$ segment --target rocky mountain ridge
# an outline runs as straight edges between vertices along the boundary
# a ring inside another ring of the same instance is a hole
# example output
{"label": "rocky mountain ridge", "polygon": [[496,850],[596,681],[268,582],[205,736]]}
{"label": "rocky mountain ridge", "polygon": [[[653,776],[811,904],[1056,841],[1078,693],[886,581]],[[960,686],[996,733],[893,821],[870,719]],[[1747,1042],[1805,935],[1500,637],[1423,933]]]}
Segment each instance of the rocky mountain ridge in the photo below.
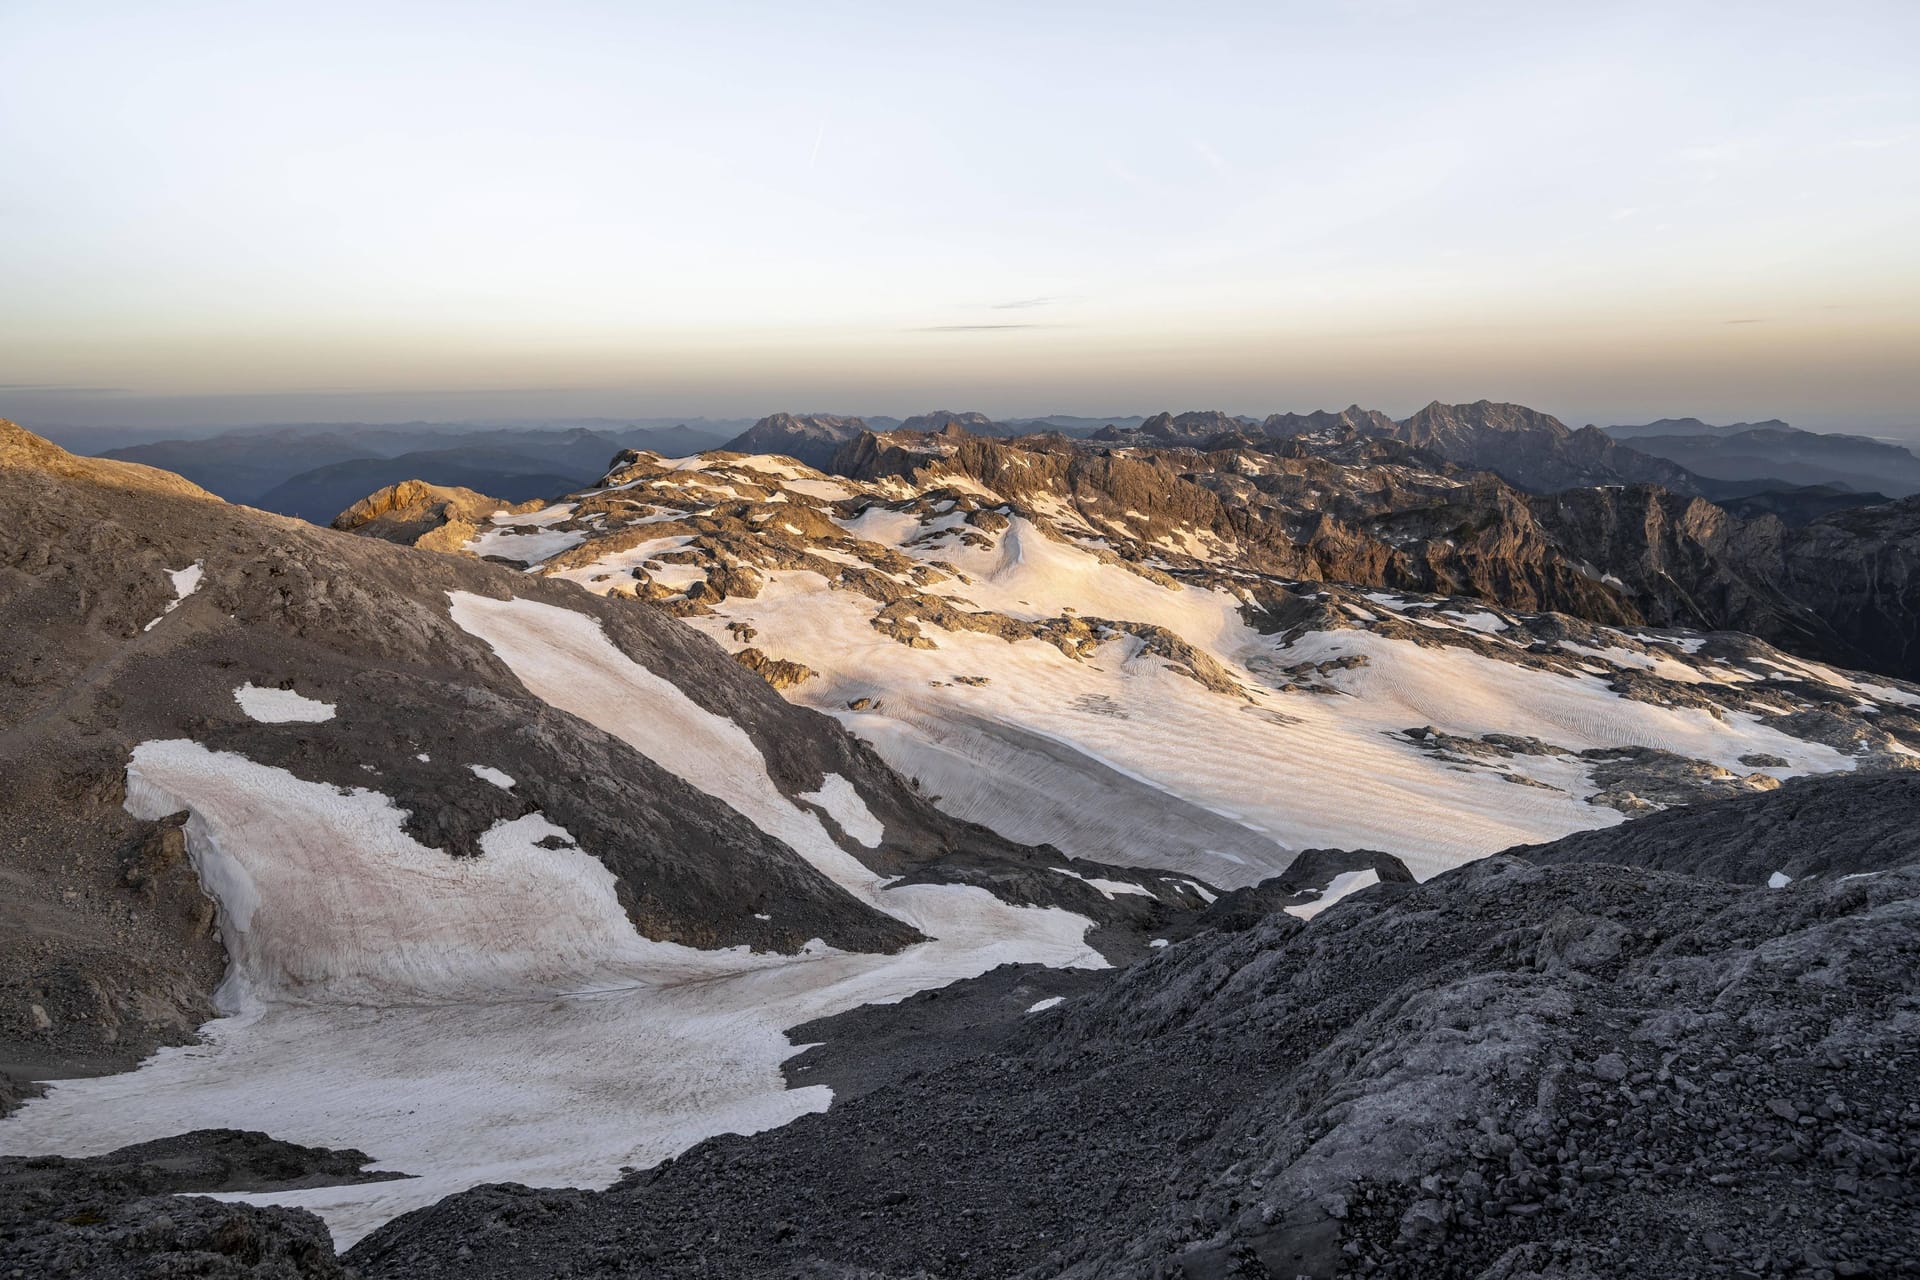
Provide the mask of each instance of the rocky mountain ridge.
{"label": "rocky mountain ridge", "polygon": [[[1920,1221],[1920,1101],[1913,1093],[1920,687],[1793,657],[1753,638],[1517,609],[1479,595],[1360,585],[1282,566],[1480,572],[1492,592],[1510,561],[1594,611],[1631,596],[1567,554],[1562,528],[1618,530],[1597,489],[1547,496],[1327,423],[1289,439],[1213,450],[898,431],[844,442],[845,476],[766,456],[631,454],[565,502],[512,504],[425,483],[389,486],[324,530],[227,505],[164,473],[76,458],[0,424],[0,600],[23,625],[0,690],[1,856],[15,895],[0,1046],[107,1064],[224,1011],[191,1052],[162,1052],[130,1076],[63,1081],[0,1123],[0,1266],[28,1274],[296,1276],[1067,1276],[1552,1278],[1899,1274]],[[1710,504],[1644,491],[1687,528],[1674,550],[1742,534]],[[1897,546],[1903,513],[1869,508],[1843,536]]]}
{"label": "rocky mountain ridge", "polygon": [[[465,549],[600,593],[649,601],[704,631],[793,699],[838,717],[954,814],[1103,861],[1148,860],[1232,888],[1284,869],[1290,849],[1333,846],[1445,857],[1417,866],[1422,875],[1523,838],[1512,822],[1549,836],[1596,822],[1593,805],[1624,813],[1771,786],[1797,769],[1902,769],[1916,759],[1911,685],[1803,663],[1744,636],[1648,630],[1624,591],[1566,555],[1521,494],[1486,474],[1433,470],[1397,444],[1346,439],[1334,459],[1296,438],[1270,452],[1205,455],[1218,471],[1196,473],[1194,455],[1083,447],[1057,438],[1003,442],[946,432],[865,435],[842,451],[838,478],[785,460],[721,452],[683,461],[625,454],[599,486],[539,512],[497,512]],[[1528,587],[1495,556],[1533,565],[1560,614],[1487,602]],[[1335,804],[1324,769],[1336,758],[1372,797],[1367,805]],[[1483,580],[1404,576],[1390,590],[1352,585],[1408,564],[1434,575],[1469,565]],[[1507,513],[1477,541],[1460,524],[1490,502]],[[1455,829],[1436,837],[1420,817],[1445,792]],[[1497,780],[1531,789],[1480,795],[1477,787]],[[1750,724],[1783,737],[1747,741]],[[1186,742],[1184,761],[1158,747]]]}
{"label": "rocky mountain ridge", "polygon": [[1792,523],[1748,498],[1743,518],[1705,499],[1650,485],[1598,484],[1539,494],[1358,429],[1363,410],[1294,422],[1295,433],[1272,443],[1237,434],[1210,450],[1047,439],[967,445],[898,433],[853,440],[835,457],[832,470],[861,480],[958,472],[990,485],[1010,468],[996,449],[1017,448],[1072,502],[1085,501],[1090,511],[1119,494],[1128,508],[1154,513],[1157,504],[1222,540],[1223,567],[1435,594],[1473,595],[1512,609],[1562,611],[1591,621],[1748,632],[1802,656],[1910,677],[1920,674],[1920,630],[1909,589],[1920,552],[1920,513],[1911,502],[1853,506],[1809,516],[1785,497]]}
{"label": "rocky mountain ridge", "polygon": [[821,414],[794,414],[782,412],[765,416],[747,430],[724,444],[722,448],[731,451],[755,453],[775,453],[794,457],[811,465],[825,466],[840,446],[865,432],[868,426],[862,418]]}

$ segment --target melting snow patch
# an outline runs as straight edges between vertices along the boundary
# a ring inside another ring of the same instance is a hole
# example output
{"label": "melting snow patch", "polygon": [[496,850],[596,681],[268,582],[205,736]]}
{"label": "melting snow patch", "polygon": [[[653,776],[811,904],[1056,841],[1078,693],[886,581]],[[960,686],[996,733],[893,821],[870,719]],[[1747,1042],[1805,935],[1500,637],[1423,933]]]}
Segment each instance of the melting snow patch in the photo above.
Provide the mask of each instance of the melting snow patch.
{"label": "melting snow patch", "polygon": [[[827,1108],[827,1088],[788,1089],[779,1064],[796,1051],[784,1029],[865,1004],[890,1002],[1013,962],[1104,968],[1083,938],[1092,921],[1057,909],[1013,907],[973,887],[946,885],[893,888],[867,872],[853,891],[917,925],[931,940],[893,955],[847,954],[813,941],[802,957],[688,948],[639,938],[618,902],[612,874],[539,813],[497,823],[481,837],[483,857],[454,859],[403,832],[404,812],[375,790],[346,791],[183,740],[142,743],[128,769],[128,808],[140,817],[188,810],[188,852],[219,909],[234,972],[221,1018],[190,1048],[165,1049],[129,1074],[63,1082],[0,1127],[0,1154],[91,1153],[215,1124],[269,1129],[297,1142],[374,1150],[384,1166],[420,1175],[399,1181],[245,1195],[247,1202],[298,1205],[323,1214],[343,1248],[386,1220],[481,1182],[592,1186],[609,1183],[622,1165],[647,1167],[717,1133],[754,1133]],[[791,841],[818,864],[843,857],[814,817],[780,796],[744,736],[731,745],[718,717],[687,742],[696,709],[672,685],[648,695],[645,668],[632,665],[582,616],[578,635],[551,624],[570,611],[521,604],[468,614],[539,688],[567,682],[629,735],[682,767]],[[643,706],[676,721],[657,730]],[[553,664],[541,673],[523,643]]]}
{"label": "melting snow patch", "polygon": [[479,557],[496,555],[530,564],[538,564],[576,546],[585,541],[587,533],[538,527],[532,532],[520,533],[515,530],[522,526],[540,523],[522,517],[513,525],[486,529],[465,544],[464,549]]}
{"label": "melting snow patch", "polygon": [[1197,881],[1190,879],[1177,879],[1162,877],[1169,883],[1185,886],[1202,899],[1204,903],[1210,905],[1218,900],[1218,895],[1212,892]]}
{"label": "melting snow patch", "polygon": [[256,686],[249,681],[235,690],[235,699],[250,718],[262,723],[318,723],[331,720],[336,713],[334,704],[308,698],[290,690]]}
{"label": "melting snow patch", "polygon": [[182,569],[168,574],[176,598],[166,605],[162,615],[147,623],[143,629],[150,632],[169,613],[175,610],[181,602],[196,591],[202,582],[204,571],[202,562],[196,562]]}
{"label": "melting snow patch", "polygon": [[1133,894],[1141,896],[1154,897],[1152,891],[1136,883],[1109,879],[1087,877],[1066,868],[1051,868],[1057,873],[1077,879],[1093,887],[1110,899],[1117,894]]}
{"label": "melting snow patch", "polygon": [[1343,872],[1335,876],[1315,901],[1285,908],[1286,913],[1301,919],[1310,919],[1348,895],[1381,882],[1376,870],[1370,869]]}
{"label": "melting snow patch", "polygon": [[1039,1000],[1026,1010],[1027,1015],[1044,1011],[1058,1006],[1064,1002],[1065,997],[1057,996]]}
{"label": "melting snow patch", "polygon": [[1782,889],[1792,882],[1792,878],[1780,871],[1776,871],[1769,876],[1766,886],[1772,889]]}
{"label": "melting snow patch", "polygon": [[827,811],[846,834],[868,848],[878,847],[884,835],[884,825],[875,818],[854,787],[840,774],[827,774],[819,791],[801,794],[800,798]]}
{"label": "melting snow patch", "polygon": [[1149,946],[1156,949],[1164,948],[1170,945],[1169,940],[1162,938],[1150,940]]}
{"label": "melting snow patch", "polygon": [[490,766],[479,764],[469,764],[469,769],[479,778],[505,790],[511,790],[515,785],[515,780],[502,771]]}
{"label": "melting snow patch", "polygon": [[1490,611],[1458,612],[1451,610],[1445,610],[1446,615],[1461,626],[1485,633],[1495,633],[1509,629],[1505,620]]}

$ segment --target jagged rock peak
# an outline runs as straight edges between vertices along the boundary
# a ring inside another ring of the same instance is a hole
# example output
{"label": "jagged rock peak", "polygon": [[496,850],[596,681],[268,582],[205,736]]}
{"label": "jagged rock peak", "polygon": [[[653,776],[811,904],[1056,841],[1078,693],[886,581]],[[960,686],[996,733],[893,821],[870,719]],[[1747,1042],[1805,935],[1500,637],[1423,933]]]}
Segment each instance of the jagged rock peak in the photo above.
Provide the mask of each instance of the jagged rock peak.
{"label": "jagged rock peak", "polygon": [[1395,434],[1396,424],[1384,413],[1353,404],[1340,411],[1316,410],[1305,413],[1288,412],[1269,415],[1260,426],[1262,434],[1275,439],[1326,433],[1341,436],[1367,436],[1390,437]]}
{"label": "jagged rock peak", "polygon": [[1142,434],[1160,440],[1185,440],[1243,430],[1247,422],[1218,410],[1185,411],[1178,414],[1163,412],[1148,418],[1139,429]]}
{"label": "jagged rock peak", "polygon": [[954,427],[973,433],[996,432],[1002,425],[987,415],[978,411],[953,411],[941,409],[927,413],[911,416],[903,421],[898,429],[904,432],[917,432],[938,433]]}
{"label": "jagged rock peak", "polygon": [[1555,417],[1523,405],[1482,400],[1468,404],[1447,405],[1435,400],[1398,424],[1400,438],[1417,446],[1443,445],[1485,433],[1522,434],[1542,432],[1561,439],[1571,435],[1571,429]]}

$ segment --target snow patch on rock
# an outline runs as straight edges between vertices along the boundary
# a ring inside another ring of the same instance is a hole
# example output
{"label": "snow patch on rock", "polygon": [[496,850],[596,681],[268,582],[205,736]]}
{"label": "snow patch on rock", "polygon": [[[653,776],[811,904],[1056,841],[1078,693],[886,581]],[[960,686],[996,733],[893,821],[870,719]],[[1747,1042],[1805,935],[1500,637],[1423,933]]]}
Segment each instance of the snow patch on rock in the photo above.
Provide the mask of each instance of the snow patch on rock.
{"label": "snow patch on rock", "polygon": [[318,723],[332,720],[336,711],[334,704],[308,698],[290,690],[257,686],[249,682],[235,689],[235,699],[249,717],[262,723]]}
{"label": "snow patch on rock", "polygon": [[827,774],[819,791],[801,794],[800,798],[817,805],[827,811],[846,834],[868,848],[878,848],[884,835],[884,826],[872,813],[851,783],[839,774]]}
{"label": "snow patch on rock", "polygon": [[1286,913],[1304,920],[1311,919],[1346,896],[1380,883],[1380,877],[1373,868],[1343,872],[1334,877],[1316,900],[1284,908]]}
{"label": "snow patch on rock", "polygon": [[504,790],[511,790],[516,784],[512,777],[499,769],[484,764],[469,764],[469,769],[478,777]]}
{"label": "snow patch on rock", "polygon": [[201,586],[204,575],[204,563],[197,561],[184,568],[169,572],[168,577],[176,597],[166,605],[162,615],[145,624],[143,630],[150,631],[168,614],[172,612]]}

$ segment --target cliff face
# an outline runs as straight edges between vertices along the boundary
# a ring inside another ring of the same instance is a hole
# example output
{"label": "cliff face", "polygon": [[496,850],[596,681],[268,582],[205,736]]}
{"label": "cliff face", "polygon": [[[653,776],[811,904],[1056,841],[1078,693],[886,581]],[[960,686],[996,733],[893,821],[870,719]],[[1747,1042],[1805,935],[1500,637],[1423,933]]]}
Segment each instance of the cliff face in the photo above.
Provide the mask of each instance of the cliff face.
{"label": "cliff face", "polygon": [[1784,549],[1783,586],[1788,594],[1808,604],[1855,656],[1848,660],[1882,671],[1908,675],[1920,669],[1920,497],[1839,513],[1795,530]]}
{"label": "cliff face", "polygon": [[840,449],[833,470],[857,479],[896,477],[922,487],[950,475],[1011,495],[1051,495],[1081,516],[1137,516],[1109,540],[1146,547],[1181,529],[1212,536],[1205,565],[1295,579],[1479,597],[1512,609],[1557,611],[1608,625],[1642,624],[1749,632],[1795,654],[1910,677],[1920,674],[1920,499],[1844,511],[1795,527],[1766,512],[1744,519],[1698,496],[1653,484],[1580,484],[1542,495],[1510,481],[1511,456],[1501,475],[1438,459],[1438,448],[1476,454],[1495,431],[1523,442],[1553,438],[1565,443],[1553,465],[1578,475],[1582,456],[1606,473],[1627,454],[1596,431],[1575,431],[1532,411],[1497,405],[1467,416],[1433,405],[1410,421],[1421,446],[1389,438],[1366,411],[1305,415],[1264,429],[1293,432],[1280,440],[1207,437],[1212,449],[1034,438],[1012,442],[896,433],[860,436]]}
{"label": "cliff face", "polygon": [[1623,446],[1598,428],[1570,429],[1553,416],[1519,405],[1481,401],[1468,405],[1431,404],[1395,426],[1393,437],[1461,465],[1495,471],[1516,485],[1540,493],[1586,485],[1621,483],[1657,484],[1679,493],[1699,493],[1698,481],[1679,464]]}
{"label": "cliff face", "polygon": [[1920,672],[1920,501],[1913,499],[1838,513],[1794,528],[1769,515],[1744,520],[1705,500],[1638,487],[1578,490],[1527,501],[1561,546],[1619,579],[1646,620],[1657,625],[1745,631],[1800,655],[1905,676]]}

